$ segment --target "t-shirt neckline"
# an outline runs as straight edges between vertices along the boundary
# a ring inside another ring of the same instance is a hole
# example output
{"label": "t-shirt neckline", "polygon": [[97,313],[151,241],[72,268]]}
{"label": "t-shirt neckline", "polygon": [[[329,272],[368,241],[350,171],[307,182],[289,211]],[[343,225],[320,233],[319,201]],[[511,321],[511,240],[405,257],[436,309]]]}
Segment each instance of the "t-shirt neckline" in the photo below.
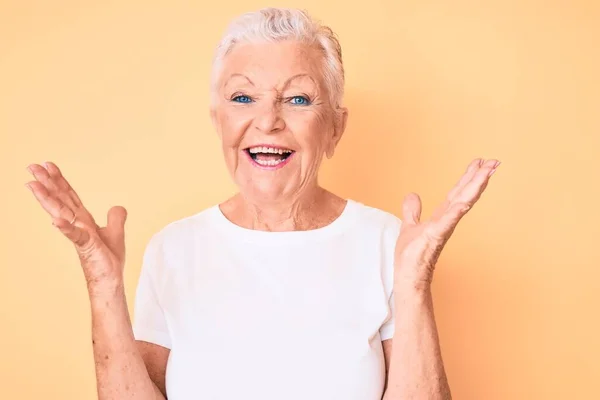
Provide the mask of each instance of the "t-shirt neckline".
{"label": "t-shirt neckline", "polygon": [[229,220],[223,213],[218,204],[213,206],[210,211],[212,219],[218,229],[226,234],[230,237],[252,242],[263,242],[266,244],[273,244],[277,242],[291,242],[323,239],[323,238],[343,232],[347,229],[355,218],[356,212],[360,204],[353,200],[347,199],[344,208],[339,216],[329,224],[319,228],[309,230],[293,231],[265,231],[249,229],[238,225]]}

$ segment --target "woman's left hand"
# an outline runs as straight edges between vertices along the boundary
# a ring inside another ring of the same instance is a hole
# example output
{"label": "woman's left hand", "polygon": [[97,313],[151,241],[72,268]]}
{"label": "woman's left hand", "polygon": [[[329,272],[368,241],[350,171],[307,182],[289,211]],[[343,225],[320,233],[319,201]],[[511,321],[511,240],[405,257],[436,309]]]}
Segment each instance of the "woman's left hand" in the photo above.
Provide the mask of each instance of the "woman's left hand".
{"label": "woman's left hand", "polygon": [[460,220],[479,199],[500,162],[496,160],[487,160],[475,159],[469,165],[465,173],[455,186],[448,194],[445,201],[435,210],[431,218],[425,221],[420,221],[421,207],[421,201],[418,195],[414,193],[408,194],[403,203],[403,215],[402,224],[395,251],[395,285],[410,285],[420,288],[429,288],[433,277],[434,269],[441,252]]}

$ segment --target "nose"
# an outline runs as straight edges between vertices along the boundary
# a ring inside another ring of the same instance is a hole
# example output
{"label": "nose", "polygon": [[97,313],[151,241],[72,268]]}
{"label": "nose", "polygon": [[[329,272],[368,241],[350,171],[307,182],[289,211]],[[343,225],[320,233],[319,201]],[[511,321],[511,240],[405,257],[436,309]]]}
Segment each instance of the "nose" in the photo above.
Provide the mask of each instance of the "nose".
{"label": "nose", "polygon": [[267,134],[272,133],[276,133],[282,131],[285,127],[285,122],[281,114],[281,110],[278,104],[275,102],[273,103],[265,104],[260,110],[258,115],[255,117],[254,122],[256,128],[262,132]]}

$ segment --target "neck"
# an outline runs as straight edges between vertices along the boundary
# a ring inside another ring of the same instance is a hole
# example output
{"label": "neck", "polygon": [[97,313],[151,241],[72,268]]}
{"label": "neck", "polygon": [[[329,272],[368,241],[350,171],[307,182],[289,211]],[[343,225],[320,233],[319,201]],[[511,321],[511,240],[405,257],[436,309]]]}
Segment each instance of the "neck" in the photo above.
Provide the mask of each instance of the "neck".
{"label": "neck", "polygon": [[225,216],[236,224],[249,229],[268,231],[293,231],[317,229],[330,223],[340,215],[345,205],[344,200],[318,186],[311,188],[306,188],[303,193],[295,198],[287,199],[274,202],[256,202],[240,193],[221,205],[221,209]]}

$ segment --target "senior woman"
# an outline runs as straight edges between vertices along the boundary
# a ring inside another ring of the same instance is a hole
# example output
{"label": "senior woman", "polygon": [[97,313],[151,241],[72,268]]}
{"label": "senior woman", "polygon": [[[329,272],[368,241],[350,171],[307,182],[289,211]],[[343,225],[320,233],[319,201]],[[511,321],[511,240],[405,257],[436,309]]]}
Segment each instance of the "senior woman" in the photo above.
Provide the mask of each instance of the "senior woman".
{"label": "senior woman", "polygon": [[211,117],[222,144],[226,164],[240,192],[217,205],[170,224],[154,234],[147,245],[136,295],[134,325],[129,319],[123,285],[125,208],[115,206],[109,211],[107,227],[99,227],[54,163],[29,166],[36,179],[27,184],[61,233],[74,243],[86,278],[92,313],[92,333],[99,399],[302,400],[450,399],[450,392],[441,357],[432,305],[430,283],[437,258],[461,217],[479,199],[499,161],[475,159],[429,221],[420,221],[420,197],[410,193],[403,203],[403,222],[393,215],[349,199],[343,199],[319,185],[317,177],[323,156],[332,157],[346,126],[347,111],[341,104],[344,81],[340,45],[331,31],[300,10],[270,8],[244,15],[233,22],[217,49],[212,80]]}

